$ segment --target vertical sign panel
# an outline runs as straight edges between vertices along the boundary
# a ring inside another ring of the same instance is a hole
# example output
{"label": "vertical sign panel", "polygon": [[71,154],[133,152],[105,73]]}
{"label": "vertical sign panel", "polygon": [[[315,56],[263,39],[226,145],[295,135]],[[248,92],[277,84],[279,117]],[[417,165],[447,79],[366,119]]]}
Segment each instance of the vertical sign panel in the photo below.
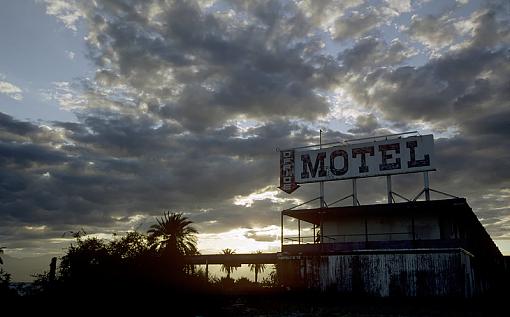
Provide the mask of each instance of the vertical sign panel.
{"label": "vertical sign panel", "polygon": [[295,177],[294,151],[294,150],[280,151],[280,189],[290,194],[299,187],[296,182]]}

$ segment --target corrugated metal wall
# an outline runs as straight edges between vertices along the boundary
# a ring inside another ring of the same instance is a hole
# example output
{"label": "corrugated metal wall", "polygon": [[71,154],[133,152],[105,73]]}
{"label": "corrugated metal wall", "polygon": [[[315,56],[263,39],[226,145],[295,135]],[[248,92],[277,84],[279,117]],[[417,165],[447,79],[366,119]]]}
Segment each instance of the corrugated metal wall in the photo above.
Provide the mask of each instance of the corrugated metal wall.
{"label": "corrugated metal wall", "polygon": [[288,277],[294,276],[289,282],[295,286],[318,289],[325,291],[329,290],[356,295],[364,295],[385,297],[390,296],[445,296],[470,297],[474,295],[474,275],[471,265],[471,255],[460,250],[449,252],[432,252],[406,253],[390,252],[386,253],[312,256],[301,256],[299,260],[295,259],[288,263],[286,269],[298,270],[299,274],[287,274]]}

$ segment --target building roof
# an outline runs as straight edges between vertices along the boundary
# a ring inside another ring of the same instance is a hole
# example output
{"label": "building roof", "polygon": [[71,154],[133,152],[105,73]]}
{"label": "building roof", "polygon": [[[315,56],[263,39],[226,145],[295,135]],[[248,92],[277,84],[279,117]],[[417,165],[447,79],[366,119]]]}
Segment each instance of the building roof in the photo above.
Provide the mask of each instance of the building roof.
{"label": "building roof", "polygon": [[470,251],[475,251],[476,255],[501,256],[501,253],[467,202],[465,198],[425,201],[418,201],[388,204],[378,204],[355,206],[303,209],[286,210],[282,211],[283,215],[291,217],[317,225],[320,225],[322,219],[338,219],[339,222],[344,218],[356,216],[360,217],[371,216],[398,216],[437,215],[453,219],[464,227],[465,231],[470,233],[467,239]]}
{"label": "building roof", "polygon": [[326,217],[330,218],[335,217],[340,218],[350,216],[381,215],[388,216],[386,215],[417,214],[435,214],[447,208],[449,213],[454,214],[474,214],[464,198],[451,199],[426,201],[418,201],[387,204],[377,204],[354,206],[302,209],[284,210],[283,215],[289,216],[300,220],[319,225],[321,217]]}

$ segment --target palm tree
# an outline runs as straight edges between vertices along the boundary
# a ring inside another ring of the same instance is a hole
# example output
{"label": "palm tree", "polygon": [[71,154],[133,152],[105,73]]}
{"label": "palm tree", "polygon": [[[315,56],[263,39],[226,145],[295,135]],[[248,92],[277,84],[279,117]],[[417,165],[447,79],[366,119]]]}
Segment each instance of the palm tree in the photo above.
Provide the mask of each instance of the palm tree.
{"label": "palm tree", "polygon": [[[230,274],[235,270],[237,270],[237,266],[231,264],[225,263],[221,265],[221,271],[227,273],[227,279],[230,279]],[[235,254],[235,250],[230,249],[228,248],[222,250],[222,253],[226,255],[230,255]]]}
{"label": "palm tree", "polygon": [[[255,283],[259,282],[258,281],[258,273],[260,273],[264,272],[266,267],[265,264],[250,264],[249,267],[250,267],[250,271],[254,271],[255,275]],[[262,251],[257,251],[256,254],[262,254]]]}
{"label": "palm tree", "polygon": [[190,224],[194,223],[181,213],[174,213],[166,212],[163,217],[159,219],[157,217],[157,224],[152,225],[148,231],[148,238],[150,243],[158,250],[175,255],[191,255],[199,253],[196,246],[197,240],[196,234],[199,232]]}

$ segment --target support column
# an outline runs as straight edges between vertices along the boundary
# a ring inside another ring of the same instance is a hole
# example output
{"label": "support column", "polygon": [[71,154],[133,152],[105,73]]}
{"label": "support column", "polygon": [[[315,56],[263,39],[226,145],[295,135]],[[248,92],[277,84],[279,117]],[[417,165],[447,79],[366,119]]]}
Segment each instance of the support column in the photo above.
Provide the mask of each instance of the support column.
{"label": "support column", "polygon": [[424,177],[424,187],[425,197],[426,201],[429,201],[430,199],[429,180],[428,171],[426,171],[423,173]]}
{"label": "support column", "polygon": [[324,243],[324,238],[323,240],[324,236],[323,223],[321,219],[320,232],[320,243]]}
{"label": "support column", "polygon": [[412,228],[412,240],[415,241],[416,239],[415,227],[414,214],[412,214],[411,222]]}
{"label": "support column", "polygon": [[354,178],[352,179],[353,193],[353,206],[357,206],[358,205],[357,192],[357,184],[356,182],[358,181]]}
{"label": "support column", "polygon": [[284,239],[283,235],[284,229],[283,215],[283,211],[281,211],[281,250],[283,253],[283,245]]}
{"label": "support column", "polygon": [[366,216],[364,220],[365,224],[365,241],[367,244],[369,240],[368,237],[368,222]]}
{"label": "support column", "polygon": [[208,281],[208,260],[206,260],[206,261],[205,265],[206,263],[205,271],[206,281]]}
{"label": "support column", "polygon": [[301,244],[301,238],[300,234],[301,232],[300,223],[300,219],[298,219],[298,244]]}
{"label": "support column", "polygon": [[388,198],[387,196],[388,201],[388,205],[389,204],[393,203],[392,190],[391,179],[391,175],[388,175],[386,176],[387,180],[387,192]]}
{"label": "support column", "polygon": [[[320,208],[324,208],[325,207],[324,198],[324,183],[322,180],[320,183]],[[319,148],[322,149],[322,130],[320,130],[320,137]]]}
{"label": "support column", "polygon": [[320,184],[320,208],[324,208],[325,207],[324,200],[324,182],[321,181]]}
{"label": "support column", "polygon": [[323,217],[323,213],[321,210],[320,215],[320,226],[319,228],[320,240],[321,245],[324,241],[323,237],[324,239]]}

